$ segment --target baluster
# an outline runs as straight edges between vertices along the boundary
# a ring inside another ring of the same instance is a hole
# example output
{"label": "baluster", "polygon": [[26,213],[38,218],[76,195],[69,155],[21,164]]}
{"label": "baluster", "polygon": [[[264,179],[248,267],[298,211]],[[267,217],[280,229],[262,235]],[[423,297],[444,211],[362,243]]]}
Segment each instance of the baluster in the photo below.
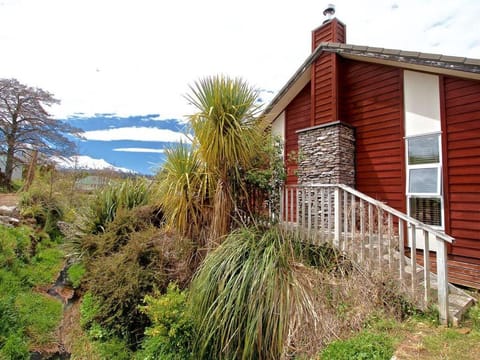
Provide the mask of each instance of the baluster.
{"label": "baluster", "polygon": [[332,226],[332,219],[333,215],[332,210],[332,192],[331,187],[328,187],[327,190],[327,199],[328,215],[327,219],[328,225],[328,231],[327,235],[330,243],[332,243],[331,241],[333,238],[332,233],[333,235]]}
{"label": "baluster", "polygon": [[411,278],[412,282],[411,286],[412,290],[412,298],[415,299],[416,287],[416,234],[416,225],[414,224],[410,224],[410,229],[411,235],[410,233],[411,251]]}
{"label": "baluster", "polygon": [[377,228],[378,236],[377,234],[378,242],[378,259],[379,271],[381,272],[382,268],[383,256],[383,210],[379,207],[377,207],[377,219],[378,225],[377,223]]}
{"label": "baluster", "polygon": [[326,220],[325,222],[325,189],[322,187],[320,190],[320,196],[321,200],[320,205],[320,212],[321,234],[321,242],[325,242]]}
{"label": "baluster", "polygon": [[424,296],[425,306],[428,306],[428,304],[430,293],[430,255],[429,250],[430,246],[429,245],[429,233],[427,230],[423,230],[424,240]]}
{"label": "baluster", "polygon": [[346,251],[348,246],[348,197],[348,193],[344,190],[340,193],[342,193],[343,201],[343,232],[344,232],[342,248],[343,251]]}
{"label": "baluster", "polygon": [[308,191],[307,200],[308,198],[307,209],[307,217],[308,215],[307,222],[307,231],[308,241],[311,241],[312,221],[312,200],[311,198],[312,190],[311,188],[307,188],[306,191]]}
{"label": "baluster", "polygon": [[334,192],[334,240],[335,244],[339,249],[341,245],[340,243],[341,239],[340,240],[341,234],[341,213],[342,215],[341,208],[341,194],[340,189],[339,187],[335,187]]}
{"label": "baluster", "polygon": [[346,250],[352,251],[350,252],[355,255],[356,260],[358,260],[358,252],[356,248],[355,250],[355,245],[356,239],[355,241],[356,225],[356,204],[355,197],[352,193],[351,198],[351,239],[350,248]]}
{"label": "baluster", "polygon": [[371,203],[368,203],[368,235],[369,233],[368,240],[368,257],[369,267],[372,264],[374,255],[373,246],[373,207]]}
{"label": "baluster", "polygon": [[403,282],[404,278],[404,274],[405,268],[404,270],[405,262],[405,231],[404,233],[405,228],[405,224],[403,220],[399,218],[398,222],[399,238],[399,250],[400,254],[399,263],[399,277],[402,282]]}
{"label": "baluster", "polygon": [[318,194],[318,189],[316,186],[314,189],[314,238],[315,244],[318,244],[318,239],[319,229],[318,224],[319,226],[318,219],[318,215],[319,217],[318,210],[318,205],[319,201]]}
{"label": "baluster", "polygon": [[393,254],[394,238],[393,240],[394,235],[394,231],[392,214],[388,213],[388,255],[389,269],[392,270],[393,268]]}
{"label": "baluster", "polygon": [[365,211],[365,207],[364,200],[360,198],[360,242],[360,253],[361,262],[362,264],[365,260]]}
{"label": "baluster", "polygon": [[438,296],[438,300],[440,319],[441,324],[448,324],[448,278],[447,255],[447,244],[442,240],[435,236],[435,240],[437,244],[437,260],[436,258],[437,266],[437,278]]}

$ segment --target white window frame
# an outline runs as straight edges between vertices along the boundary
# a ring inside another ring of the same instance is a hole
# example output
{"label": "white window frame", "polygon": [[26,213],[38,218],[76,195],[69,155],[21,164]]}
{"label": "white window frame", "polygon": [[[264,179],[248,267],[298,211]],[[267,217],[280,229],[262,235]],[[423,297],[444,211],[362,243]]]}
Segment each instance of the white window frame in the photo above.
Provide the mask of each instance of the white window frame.
{"label": "white window frame", "polygon": [[[445,223],[443,190],[442,173],[442,166],[443,162],[442,155],[442,139],[441,132],[433,132],[424,134],[405,137],[406,171],[407,171],[406,180],[407,213],[411,216],[410,201],[411,198],[429,198],[440,199],[441,216],[440,220],[442,225],[429,225],[436,229],[444,230]],[[438,136],[438,147],[439,159],[438,163],[431,163],[410,165],[409,162],[408,143],[409,139],[424,137],[434,135]],[[437,188],[435,192],[429,193],[410,192],[410,170],[419,169],[429,169],[433,168],[437,169]]]}

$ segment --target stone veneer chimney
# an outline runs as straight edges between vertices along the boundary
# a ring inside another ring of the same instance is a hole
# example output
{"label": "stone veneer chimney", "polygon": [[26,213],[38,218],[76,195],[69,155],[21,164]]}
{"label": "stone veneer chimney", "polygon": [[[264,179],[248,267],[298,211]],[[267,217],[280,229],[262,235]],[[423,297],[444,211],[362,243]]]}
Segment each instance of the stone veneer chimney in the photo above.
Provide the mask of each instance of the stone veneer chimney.
{"label": "stone veneer chimney", "polygon": [[[337,54],[333,53],[322,53],[312,65],[311,80],[311,112],[310,123],[311,127],[297,131],[298,135],[299,156],[298,165],[298,183],[305,185],[315,183],[338,184],[345,184],[353,187],[355,183],[355,136],[353,128],[339,119],[339,73],[340,69]],[[346,43],[346,26],[335,17],[326,21],[316,29],[312,31],[312,52],[323,42]]]}

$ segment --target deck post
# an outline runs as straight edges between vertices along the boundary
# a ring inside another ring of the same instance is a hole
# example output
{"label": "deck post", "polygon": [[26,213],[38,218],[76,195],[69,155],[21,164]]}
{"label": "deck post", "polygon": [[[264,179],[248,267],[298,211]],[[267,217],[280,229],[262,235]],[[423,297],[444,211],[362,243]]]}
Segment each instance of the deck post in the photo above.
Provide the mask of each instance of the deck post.
{"label": "deck post", "polygon": [[447,257],[447,244],[442,240],[434,237],[438,244],[436,260],[437,264],[437,275],[438,297],[439,315],[441,324],[448,324],[448,280]]}
{"label": "deck post", "polygon": [[340,244],[341,228],[341,202],[340,187],[336,186],[334,192],[334,242],[337,246]]}

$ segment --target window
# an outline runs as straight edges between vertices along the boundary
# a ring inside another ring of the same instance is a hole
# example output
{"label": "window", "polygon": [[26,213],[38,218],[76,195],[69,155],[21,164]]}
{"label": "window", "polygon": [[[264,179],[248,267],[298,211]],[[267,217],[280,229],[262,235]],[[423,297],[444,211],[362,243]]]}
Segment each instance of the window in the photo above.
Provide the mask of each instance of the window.
{"label": "window", "polygon": [[429,134],[427,135],[411,137],[406,139],[407,155],[407,194],[409,215],[424,223],[434,226],[443,227],[442,214],[442,207],[441,162],[440,134]]}
{"label": "window", "polygon": [[441,228],[443,227],[442,166],[441,151],[441,128],[440,95],[439,76],[415,71],[404,70],[404,95],[406,150],[406,161],[407,165],[406,174],[406,191],[408,211],[409,215],[424,223]]}

